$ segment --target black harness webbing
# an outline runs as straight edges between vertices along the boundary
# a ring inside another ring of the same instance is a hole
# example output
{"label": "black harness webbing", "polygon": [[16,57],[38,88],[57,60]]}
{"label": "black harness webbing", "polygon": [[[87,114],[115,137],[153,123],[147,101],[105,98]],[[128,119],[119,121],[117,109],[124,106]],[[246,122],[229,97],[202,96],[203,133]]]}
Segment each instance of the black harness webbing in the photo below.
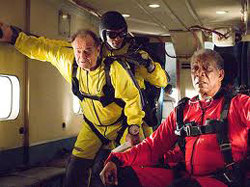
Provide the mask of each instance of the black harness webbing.
{"label": "black harness webbing", "polygon": [[[115,143],[116,141],[117,145],[120,145],[120,141],[122,136],[123,135],[125,130],[128,126],[126,122],[126,118],[123,113],[123,115],[118,118],[114,123],[104,126],[101,127],[107,127],[115,124],[121,121],[122,121],[122,125],[121,129],[116,133],[118,134],[115,140]],[[104,145],[105,145],[109,144],[111,140],[108,139],[98,131],[94,124],[90,121],[83,115],[83,118],[88,125],[89,125],[93,132],[94,132]]]}
{"label": "black harness webbing", "polygon": [[233,164],[234,162],[232,155],[231,143],[230,142],[228,138],[228,122],[227,118],[231,100],[235,95],[234,94],[226,93],[224,99],[224,104],[220,117],[220,121],[217,122],[216,129],[217,133],[216,133],[218,144],[219,142],[221,152],[222,152],[224,159],[225,163],[225,167],[227,167]]}
{"label": "black harness webbing", "polygon": [[[113,61],[111,63],[111,60],[107,58],[107,59],[104,60],[105,65],[104,67],[105,71],[105,75],[106,83],[103,87],[103,90],[104,96],[91,95],[91,94],[84,93],[79,90],[79,82],[76,76],[78,66],[75,60],[74,61],[72,69],[72,90],[73,94],[77,96],[81,101],[85,98],[86,98],[99,101],[100,103],[101,101],[102,106],[105,107],[113,102],[114,102],[119,106],[122,108],[124,108],[125,104],[123,100],[115,98],[114,93],[114,89],[111,83],[111,79],[109,74],[110,66]],[[101,59],[98,59],[98,63],[101,63]]]}
{"label": "black harness webbing", "polygon": [[231,144],[228,137],[228,123],[227,118],[231,100],[236,94],[230,92],[228,93],[224,93],[224,101],[220,117],[220,120],[206,120],[206,126],[198,126],[195,122],[183,123],[183,111],[188,100],[187,98],[182,99],[179,103],[177,107],[177,121],[175,135],[176,133],[179,137],[178,143],[181,149],[185,153],[185,137],[192,136],[196,136],[204,134],[216,134],[217,140],[222,154],[224,159],[225,165],[224,169],[219,170],[213,174],[214,177],[224,182],[230,186],[235,186],[244,185],[245,167],[244,165],[246,161],[238,162],[240,163],[235,163],[233,159],[232,152]]}
{"label": "black harness webbing", "polygon": [[121,123],[123,123],[122,126],[122,128],[116,133],[118,134],[115,141],[117,145],[120,145],[120,141],[125,131],[125,130],[128,126],[126,118],[125,118],[123,122]]}
{"label": "black harness webbing", "polygon": [[[114,60],[115,60],[123,66],[123,67],[127,72],[131,78],[134,84],[139,92],[140,97],[141,101],[142,109],[145,113],[144,121],[146,122],[148,126],[153,126],[151,127],[158,125],[158,120],[155,114],[156,112],[156,111],[155,107],[150,106],[149,99],[153,99],[152,98],[148,98],[146,94],[146,90],[140,88],[139,84],[138,83],[135,78],[135,74],[133,70],[134,70],[136,62],[137,62],[138,65],[138,59],[134,59],[130,57],[128,58],[125,53],[124,55],[118,55],[107,57]],[[133,63],[131,63],[131,60],[136,61]]]}
{"label": "black harness webbing", "polygon": [[116,61],[122,65],[122,66],[127,72],[131,78],[134,84],[139,92],[140,97],[143,110],[144,108],[145,110],[146,104],[143,98],[144,98],[144,97],[141,90],[139,85],[135,78],[135,77],[130,67],[127,63],[120,59],[120,58],[124,57],[122,55],[120,56],[112,56],[105,58],[108,59],[112,59],[112,61],[116,60]]}
{"label": "black harness webbing", "polygon": [[[81,101],[85,98],[91,99],[94,100],[101,102],[102,106],[105,107],[111,103],[114,102],[119,106],[124,109],[125,103],[120,99],[116,99],[114,96],[114,89],[111,83],[111,78],[109,74],[110,70],[110,67],[113,62],[113,59],[107,58],[104,61],[105,67],[104,65],[106,83],[103,88],[103,90],[104,96],[99,97],[99,96],[89,94],[80,92],[79,87],[79,82],[76,76],[78,66],[75,60],[74,61],[72,69],[72,91]],[[121,115],[114,123],[104,126],[105,127],[113,125],[123,120],[122,124],[122,128],[117,132],[117,137],[115,141],[118,145],[124,132],[127,127],[126,119],[124,115],[124,114],[123,110]],[[98,131],[94,124],[83,115],[83,117],[86,122],[101,141],[104,145],[105,145],[109,144],[110,140],[108,139]],[[99,58],[99,63],[101,63]]]}
{"label": "black harness webbing", "polygon": [[184,127],[183,118],[183,112],[186,104],[189,100],[189,98],[187,97],[185,97],[183,98],[179,101],[176,109],[177,111],[177,116],[176,116],[177,118],[176,123],[177,121],[175,133],[176,134],[178,135],[178,144],[180,148],[184,154],[185,156],[185,143],[186,145],[185,139],[183,134],[181,134],[182,132],[181,128],[182,129]]}
{"label": "black harness webbing", "polygon": [[158,100],[160,95],[161,94],[157,94],[158,91],[160,93],[160,88],[156,87],[155,85],[151,84],[146,80],[144,80],[146,88],[147,89],[141,89],[137,82],[135,78],[135,70],[136,66],[140,66],[144,64],[144,65],[148,63],[148,60],[143,59],[138,51],[142,50],[148,53],[149,53],[149,51],[146,46],[149,41],[141,38],[136,38],[132,37],[134,38],[130,38],[124,43],[128,44],[128,47],[126,53],[119,55],[115,55],[116,51],[109,46],[104,43],[102,43],[101,52],[102,57],[104,55],[103,52],[106,46],[107,50],[111,53],[108,57],[104,56],[107,58],[110,58],[117,61],[125,68],[132,79],[139,92],[141,100],[142,108],[145,113],[145,117],[143,118],[144,122],[146,122],[148,126],[152,126],[150,127],[156,126],[159,124],[156,112],[157,110],[156,103]]}
{"label": "black harness webbing", "polygon": [[105,73],[106,85],[104,85],[103,90],[103,92],[107,99],[108,100],[111,102],[115,102],[116,104],[122,108],[124,108],[125,104],[125,102],[120,99],[115,98],[115,91],[113,86],[112,86],[110,74],[109,75],[110,71],[110,67],[114,60],[115,59],[107,58],[109,57],[105,58],[104,62],[105,66],[104,67]]}
{"label": "black harness webbing", "polygon": [[95,133],[102,143],[102,144],[106,145],[110,143],[110,140],[106,138],[95,128],[94,124],[90,121],[84,116],[83,117],[84,119],[86,123],[87,123],[94,133]]}

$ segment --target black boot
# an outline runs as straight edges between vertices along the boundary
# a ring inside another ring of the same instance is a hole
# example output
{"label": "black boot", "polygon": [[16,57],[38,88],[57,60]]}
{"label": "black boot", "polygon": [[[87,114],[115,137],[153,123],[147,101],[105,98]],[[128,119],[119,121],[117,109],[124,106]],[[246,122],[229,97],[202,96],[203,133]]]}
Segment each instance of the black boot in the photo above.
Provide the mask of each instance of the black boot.
{"label": "black boot", "polygon": [[93,160],[80,158],[72,155],[71,156],[67,165],[66,172],[66,176],[65,183],[64,187],[86,187],[88,186],[89,176],[89,171],[93,164]]}

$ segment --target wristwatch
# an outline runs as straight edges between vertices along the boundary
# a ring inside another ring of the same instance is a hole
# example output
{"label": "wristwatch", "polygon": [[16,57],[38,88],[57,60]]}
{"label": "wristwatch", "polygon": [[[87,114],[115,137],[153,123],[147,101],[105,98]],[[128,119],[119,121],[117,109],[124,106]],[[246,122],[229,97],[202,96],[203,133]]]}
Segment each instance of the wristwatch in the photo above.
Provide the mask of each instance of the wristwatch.
{"label": "wristwatch", "polygon": [[131,135],[135,136],[139,134],[140,129],[139,125],[130,125],[128,128],[128,133]]}

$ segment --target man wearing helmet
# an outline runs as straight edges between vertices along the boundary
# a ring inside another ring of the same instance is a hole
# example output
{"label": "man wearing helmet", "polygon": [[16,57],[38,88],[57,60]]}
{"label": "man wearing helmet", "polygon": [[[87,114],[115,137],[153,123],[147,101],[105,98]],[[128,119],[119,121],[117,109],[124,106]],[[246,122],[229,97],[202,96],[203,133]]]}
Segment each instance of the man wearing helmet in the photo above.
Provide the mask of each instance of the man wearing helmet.
{"label": "man wearing helmet", "polygon": [[[113,11],[108,11],[102,15],[101,20],[99,26],[99,33],[101,38],[104,43],[103,43],[101,52],[103,57],[109,56],[113,56],[122,55],[130,53],[135,53],[139,54],[142,60],[147,61],[147,63],[143,63],[139,62],[135,64],[133,63],[129,63],[134,73],[136,81],[137,81],[141,89],[144,90],[146,89],[145,82],[146,81],[158,88],[162,87],[166,87],[167,83],[168,83],[167,78],[166,72],[162,68],[159,63],[153,61],[152,59],[146,51],[139,49],[141,48],[134,49],[135,44],[135,40],[132,38],[127,38],[128,33],[127,24],[123,16],[119,12]],[[144,124],[143,126],[145,137],[149,136],[152,132],[152,128]],[[147,123],[151,123],[150,126],[154,126],[155,121],[151,120],[144,119]]]}
{"label": "man wearing helmet", "polygon": [[[127,24],[123,16],[118,12],[114,11],[110,11],[103,14],[99,26],[99,33],[101,38],[103,42],[101,50],[102,57],[123,55],[131,52],[135,54],[134,44],[135,40],[132,38],[127,38],[128,33]],[[145,91],[146,87],[144,81],[146,81],[158,88],[162,87],[166,87],[168,82],[166,72],[162,68],[160,64],[153,61],[147,52],[138,48],[137,53],[140,57],[140,59],[144,58],[143,60],[147,62],[143,64],[137,63],[129,63],[134,75],[137,82],[141,90]],[[96,161],[93,167],[91,183],[91,186],[98,186],[102,185],[99,176],[99,174],[103,166],[103,163],[106,157],[108,152],[103,150],[103,152],[100,152],[96,157]],[[151,109],[155,109],[155,102],[153,104],[154,106],[147,106],[149,113],[145,112],[144,122],[146,121],[147,124],[143,123],[142,125],[145,137],[148,137],[153,132],[152,128],[147,125],[148,124],[152,126],[157,124],[157,119],[155,113],[156,112]],[[144,93],[144,99],[146,99]]]}
{"label": "man wearing helmet", "polygon": [[118,50],[121,49],[126,43],[125,39],[127,35],[127,24],[125,20],[121,14],[117,12],[113,11],[109,11],[102,15],[101,21],[99,25],[99,33],[102,40],[106,45],[108,51]]}
{"label": "man wearing helmet", "polygon": [[124,38],[126,37],[127,33],[127,29],[123,28],[118,30],[116,31],[118,32],[114,32],[111,30],[107,30],[106,33],[107,37],[107,41],[108,45],[114,49],[120,49],[123,45],[125,42]]}

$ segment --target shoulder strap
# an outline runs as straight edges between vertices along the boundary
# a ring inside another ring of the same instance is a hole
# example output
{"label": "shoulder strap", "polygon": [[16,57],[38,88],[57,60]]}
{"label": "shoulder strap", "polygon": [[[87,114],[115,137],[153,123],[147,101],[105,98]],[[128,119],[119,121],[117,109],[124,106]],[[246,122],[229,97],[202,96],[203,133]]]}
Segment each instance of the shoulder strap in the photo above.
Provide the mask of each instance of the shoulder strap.
{"label": "shoulder strap", "polygon": [[[247,159],[249,158],[247,158],[241,162],[237,162],[235,163],[233,159],[232,152],[231,144],[228,138],[228,113],[231,101],[234,96],[236,96],[236,93],[234,93],[230,92],[225,94],[224,99],[223,107],[221,112],[220,119],[221,124],[217,126],[220,126],[219,130],[216,135],[217,135],[217,140],[220,146],[220,149],[224,159],[225,167],[222,171],[217,173],[217,176],[229,186],[244,186],[246,177]],[[216,173],[215,176],[216,178]]]}
{"label": "shoulder strap", "polygon": [[103,88],[103,92],[105,96],[105,101],[106,99],[107,104],[109,104],[113,102],[114,102],[119,106],[122,108],[124,108],[125,104],[121,99],[116,99],[115,96],[115,91],[111,82],[110,71],[111,64],[113,63],[114,59],[109,57],[107,57],[106,59],[105,57],[104,64],[105,65],[104,67],[106,83]]}
{"label": "shoulder strap", "polygon": [[176,109],[176,127],[175,134],[178,135],[178,139],[177,142],[184,155],[185,155],[185,145],[186,143],[185,138],[181,133],[181,129],[184,127],[183,116],[184,109],[186,105],[190,99],[191,98],[185,97],[183,98],[179,101],[177,106]]}
{"label": "shoulder strap", "polygon": [[72,91],[74,95],[78,97],[81,101],[85,98],[84,97],[80,92],[79,89],[79,82],[76,76],[77,72],[78,66],[75,60],[75,58],[72,66]]}
{"label": "shoulder strap", "polygon": [[227,120],[228,113],[231,101],[232,98],[236,96],[236,93],[228,92],[230,93],[227,93],[225,94],[224,99],[223,107],[220,117],[220,121],[224,121]]}
{"label": "shoulder strap", "polygon": [[75,60],[74,60],[72,68],[72,91],[74,95],[78,97],[81,101],[85,98],[87,98],[95,100],[100,100],[100,97],[93,95],[92,95],[85,93],[80,92],[79,87],[79,82],[76,76],[77,72],[78,66]]}
{"label": "shoulder strap", "polygon": [[77,96],[81,101],[85,98],[88,98],[93,100],[97,100],[101,102],[103,107],[105,107],[110,104],[110,103],[115,102],[122,108],[123,108],[125,104],[124,103],[122,100],[116,99],[114,97],[114,89],[111,83],[111,81],[109,73],[110,67],[110,63],[107,63],[107,67],[105,64],[105,75],[107,84],[103,87],[104,96],[99,97],[99,96],[89,94],[80,92],[79,87],[79,82],[76,76],[78,67],[76,62],[75,59],[72,68],[72,90],[73,94]]}
{"label": "shoulder strap", "polygon": [[146,105],[144,98],[144,97],[141,90],[139,85],[135,78],[135,77],[130,67],[127,63],[122,60],[118,59],[120,58],[113,57],[109,57],[111,58],[115,58],[116,61],[122,65],[122,66],[126,71],[128,73],[136,88],[138,89],[141,101],[143,111],[145,109]]}
{"label": "shoulder strap", "polygon": [[105,57],[104,64],[105,64],[104,68],[105,74],[106,84],[109,86],[113,87],[111,83],[111,78],[109,72],[110,74],[110,70],[111,64],[112,64],[114,60],[112,58],[108,57],[106,59]]}
{"label": "shoulder strap", "polygon": [[88,124],[91,129],[96,135],[100,140],[102,143],[102,144],[106,145],[110,143],[110,140],[108,139],[98,131],[92,122],[90,121],[83,115],[84,121]]}
{"label": "shoulder strap", "polygon": [[228,122],[227,118],[231,100],[236,94],[230,93],[225,93],[224,97],[224,101],[220,117],[220,124],[218,125],[216,125],[217,130],[216,128],[217,133],[216,133],[218,144],[219,142],[220,149],[224,158],[225,163],[226,167],[227,167],[233,164],[234,163],[233,159],[232,154],[231,144],[228,138]]}
{"label": "shoulder strap", "polygon": [[184,125],[183,118],[183,112],[187,102],[188,102],[190,98],[186,97],[182,98],[179,102],[178,100],[178,104],[176,108],[176,119],[177,117],[176,122],[177,122],[176,126],[176,130],[180,130]]}

